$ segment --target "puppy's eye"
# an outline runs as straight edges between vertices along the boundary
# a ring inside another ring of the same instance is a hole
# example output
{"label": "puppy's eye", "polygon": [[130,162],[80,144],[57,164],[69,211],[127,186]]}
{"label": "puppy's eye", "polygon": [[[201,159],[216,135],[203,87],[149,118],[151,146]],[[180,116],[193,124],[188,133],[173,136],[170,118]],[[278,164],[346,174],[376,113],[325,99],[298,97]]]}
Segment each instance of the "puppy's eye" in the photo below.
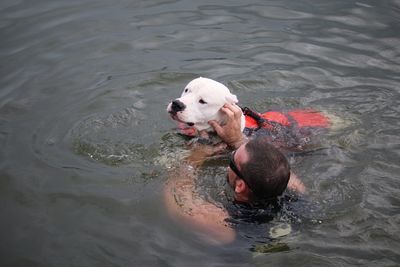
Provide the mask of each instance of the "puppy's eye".
{"label": "puppy's eye", "polygon": [[202,99],[200,99],[199,102],[201,104],[206,104],[207,102]]}

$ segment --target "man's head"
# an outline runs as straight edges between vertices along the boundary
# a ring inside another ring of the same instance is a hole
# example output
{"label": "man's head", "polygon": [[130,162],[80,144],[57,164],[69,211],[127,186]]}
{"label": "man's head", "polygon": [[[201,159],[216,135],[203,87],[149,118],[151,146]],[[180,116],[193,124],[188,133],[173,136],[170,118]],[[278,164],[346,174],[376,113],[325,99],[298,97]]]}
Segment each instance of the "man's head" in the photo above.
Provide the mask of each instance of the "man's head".
{"label": "man's head", "polygon": [[290,166],[285,156],[276,148],[268,143],[267,137],[258,137],[239,147],[232,155],[230,165],[228,169],[228,181],[235,191],[235,199],[244,202],[248,202],[272,199],[282,194],[286,188],[290,177]]}

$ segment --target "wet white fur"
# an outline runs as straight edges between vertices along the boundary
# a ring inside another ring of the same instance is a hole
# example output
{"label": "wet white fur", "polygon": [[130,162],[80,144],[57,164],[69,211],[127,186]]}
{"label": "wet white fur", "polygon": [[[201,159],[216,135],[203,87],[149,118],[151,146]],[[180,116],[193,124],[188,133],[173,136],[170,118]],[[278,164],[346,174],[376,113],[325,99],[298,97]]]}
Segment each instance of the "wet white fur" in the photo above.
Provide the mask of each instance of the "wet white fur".
{"label": "wet white fur", "polygon": [[[237,95],[232,94],[226,86],[216,81],[206,78],[200,77],[191,81],[184,89],[180,98],[175,99],[183,103],[186,106],[184,110],[178,112],[174,118],[179,121],[185,123],[193,123],[197,130],[202,130],[211,131],[212,127],[207,122],[214,119],[223,125],[225,121],[226,115],[220,111],[221,107],[226,103],[234,104],[238,103]],[[241,126],[243,131],[245,124],[245,119],[242,114],[242,119]],[[167,108],[169,112],[171,109],[172,103],[170,103]]]}

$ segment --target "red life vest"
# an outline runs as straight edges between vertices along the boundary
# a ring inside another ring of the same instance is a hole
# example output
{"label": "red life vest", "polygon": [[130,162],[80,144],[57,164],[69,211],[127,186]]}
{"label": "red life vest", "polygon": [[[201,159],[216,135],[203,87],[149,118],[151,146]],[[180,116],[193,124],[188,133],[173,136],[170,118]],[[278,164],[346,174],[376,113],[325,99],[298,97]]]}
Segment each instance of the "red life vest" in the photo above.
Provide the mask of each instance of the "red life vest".
{"label": "red life vest", "polygon": [[245,116],[245,127],[252,129],[263,127],[262,128],[272,129],[274,124],[279,124],[288,127],[293,126],[299,128],[309,127],[310,128],[329,128],[331,124],[329,118],[325,116],[322,112],[317,111],[313,109],[298,109],[286,112],[270,111],[261,114],[253,111],[247,108],[242,108]]}
{"label": "red life vest", "polygon": [[244,134],[248,136],[266,136],[270,139],[270,143],[279,148],[294,151],[305,151],[309,145],[318,143],[318,135],[331,126],[329,118],[322,113],[313,109],[297,109],[286,112],[270,111],[261,114],[253,111],[247,108],[242,108],[243,113],[245,116],[245,125]]}

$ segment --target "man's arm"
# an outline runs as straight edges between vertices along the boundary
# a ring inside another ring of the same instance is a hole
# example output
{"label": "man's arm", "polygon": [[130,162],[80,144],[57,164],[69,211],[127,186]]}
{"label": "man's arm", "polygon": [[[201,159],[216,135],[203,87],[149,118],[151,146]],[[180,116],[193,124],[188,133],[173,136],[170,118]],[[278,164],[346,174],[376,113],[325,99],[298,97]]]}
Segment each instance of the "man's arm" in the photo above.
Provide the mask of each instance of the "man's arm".
{"label": "man's arm", "polygon": [[298,177],[295,173],[291,172],[289,181],[287,187],[288,188],[297,192],[300,193],[304,194],[306,191],[305,185],[303,183]]}
{"label": "man's arm", "polygon": [[192,149],[191,154],[186,160],[185,164],[181,164],[181,166],[172,173],[173,178],[170,178],[164,188],[164,198],[167,210],[171,218],[183,224],[188,228],[198,234],[208,242],[216,244],[225,244],[231,242],[235,239],[235,231],[226,223],[225,219],[229,217],[228,213],[223,209],[216,206],[206,201],[200,196],[196,192],[195,184],[196,172],[198,168],[208,156],[213,155],[218,148],[207,146],[199,146]]}
{"label": "man's arm", "polygon": [[171,218],[186,226],[189,229],[200,235],[202,239],[214,244],[224,244],[232,242],[235,238],[235,231],[227,225],[225,219],[229,217],[226,211],[206,201],[194,193],[195,189],[194,186],[193,179],[185,179],[181,180],[177,179],[173,179],[169,181],[164,189],[164,197],[168,212]]}

